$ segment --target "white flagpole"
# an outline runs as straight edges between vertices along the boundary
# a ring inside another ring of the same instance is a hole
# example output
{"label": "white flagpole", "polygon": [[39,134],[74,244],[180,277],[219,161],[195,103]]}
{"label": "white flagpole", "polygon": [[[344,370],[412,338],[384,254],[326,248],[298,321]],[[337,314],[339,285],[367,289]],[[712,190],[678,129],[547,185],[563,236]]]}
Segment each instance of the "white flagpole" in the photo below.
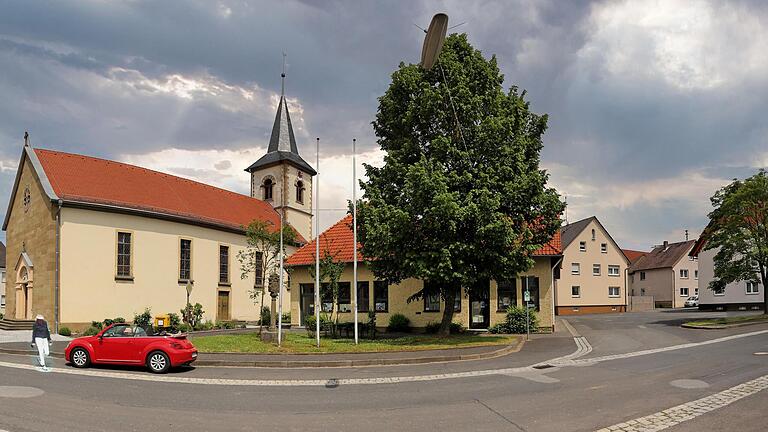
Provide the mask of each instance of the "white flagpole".
{"label": "white flagpole", "polygon": [[[283,228],[284,224],[283,219],[283,213],[284,209],[281,209],[280,218],[280,249],[279,254],[280,258],[278,302],[278,346],[281,346],[282,338],[282,305],[283,295],[284,275],[283,232]],[[280,192],[283,194],[284,190]]]}
{"label": "white flagpole", "polygon": [[354,303],[354,330],[355,344],[358,344],[359,339],[358,330],[358,284],[357,261],[357,228],[356,205],[356,139],[353,139],[353,218],[353,269]]}
{"label": "white flagpole", "polygon": [[320,239],[319,224],[319,145],[320,139],[316,138],[316,170],[317,172],[315,182],[315,239],[316,243],[315,282],[315,313],[316,335],[316,342],[318,349],[320,346],[320,309],[321,305],[320,300],[320,258],[319,254],[320,248],[319,243]]}

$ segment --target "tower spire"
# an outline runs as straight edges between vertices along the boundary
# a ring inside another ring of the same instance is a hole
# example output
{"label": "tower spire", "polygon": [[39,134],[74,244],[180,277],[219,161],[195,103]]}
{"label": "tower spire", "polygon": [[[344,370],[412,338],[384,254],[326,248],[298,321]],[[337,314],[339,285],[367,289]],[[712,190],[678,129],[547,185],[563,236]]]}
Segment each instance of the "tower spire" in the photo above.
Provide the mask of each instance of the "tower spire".
{"label": "tower spire", "polygon": [[285,52],[282,53],[283,59],[282,67],[281,80],[281,98],[285,97],[284,96],[286,71],[286,56],[287,56]]}

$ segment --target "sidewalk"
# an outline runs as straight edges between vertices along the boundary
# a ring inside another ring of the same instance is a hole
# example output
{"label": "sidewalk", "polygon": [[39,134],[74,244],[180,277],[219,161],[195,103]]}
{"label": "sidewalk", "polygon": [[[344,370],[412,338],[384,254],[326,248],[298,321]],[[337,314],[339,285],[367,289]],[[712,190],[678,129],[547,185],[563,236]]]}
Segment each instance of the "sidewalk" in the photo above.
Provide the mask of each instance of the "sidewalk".
{"label": "sidewalk", "polygon": [[[473,347],[435,350],[362,353],[296,354],[257,354],[235,353],[201,353],[194,365],[199,366],[262,367],[293,368],[320,367],[338,367],[410,364],[418,364],[467,360],[490,359],[519,351],[522,347],[524,338],[520,337],[517,342],[510,345]],[[29,341],[0,342],[0,353],[13,354],[35,354],[36,350],[30,346]],[[61,358],[68,341],[54,341],[51,352],[51,356]]]}
{"label": "sidewalk", "polygon": [[[7,330],[0,330],[0,344],[10,343],[15,342],[26,342],[28,347],[32,334],[31,330],[15,330],[11,331]],[[53,341],[68,341],[72,339],[72,338],[59,335],[51,333],[51,337]]]}

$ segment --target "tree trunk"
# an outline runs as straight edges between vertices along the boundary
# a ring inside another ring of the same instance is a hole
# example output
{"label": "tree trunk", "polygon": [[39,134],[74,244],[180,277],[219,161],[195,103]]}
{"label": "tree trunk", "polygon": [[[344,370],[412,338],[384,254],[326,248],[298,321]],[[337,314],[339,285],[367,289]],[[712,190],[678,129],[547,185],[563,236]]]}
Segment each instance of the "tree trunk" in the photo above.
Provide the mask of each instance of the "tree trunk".
{"label": "tree trunk", "polygon": [[455,300],[459,290],[460,290],[460,287],[450,287],[444,294],[445,306],[438,335],[441,336],[446,336],[450,335],[450,325],[451,325],[454,313]]}
{"label": "tree trunk", "polygon": [[768,292],[766,292],[767,288],[766,281],[768,278],[768,271],[764,266],[760,266],[761,277],[762,281],[762,286],[764,302],[763,306],[764,308],[764,314],[768,316]]}

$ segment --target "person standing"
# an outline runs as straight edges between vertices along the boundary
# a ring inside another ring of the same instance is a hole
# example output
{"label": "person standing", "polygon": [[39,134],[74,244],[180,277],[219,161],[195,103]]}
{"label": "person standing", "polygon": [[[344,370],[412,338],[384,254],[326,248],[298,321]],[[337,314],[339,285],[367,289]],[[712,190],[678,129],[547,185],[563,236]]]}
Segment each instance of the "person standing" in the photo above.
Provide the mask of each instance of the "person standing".
{"label": "person standing", "polygon": [[37,315],[33,328],[32,335],[32,345],[37,347],[39,355],[39,361],[43,371],[47,372],[49,370],[45,362],[45,357],[49,355],[49,348],[51,343],[51,337],[47,322],[42,315]]}

